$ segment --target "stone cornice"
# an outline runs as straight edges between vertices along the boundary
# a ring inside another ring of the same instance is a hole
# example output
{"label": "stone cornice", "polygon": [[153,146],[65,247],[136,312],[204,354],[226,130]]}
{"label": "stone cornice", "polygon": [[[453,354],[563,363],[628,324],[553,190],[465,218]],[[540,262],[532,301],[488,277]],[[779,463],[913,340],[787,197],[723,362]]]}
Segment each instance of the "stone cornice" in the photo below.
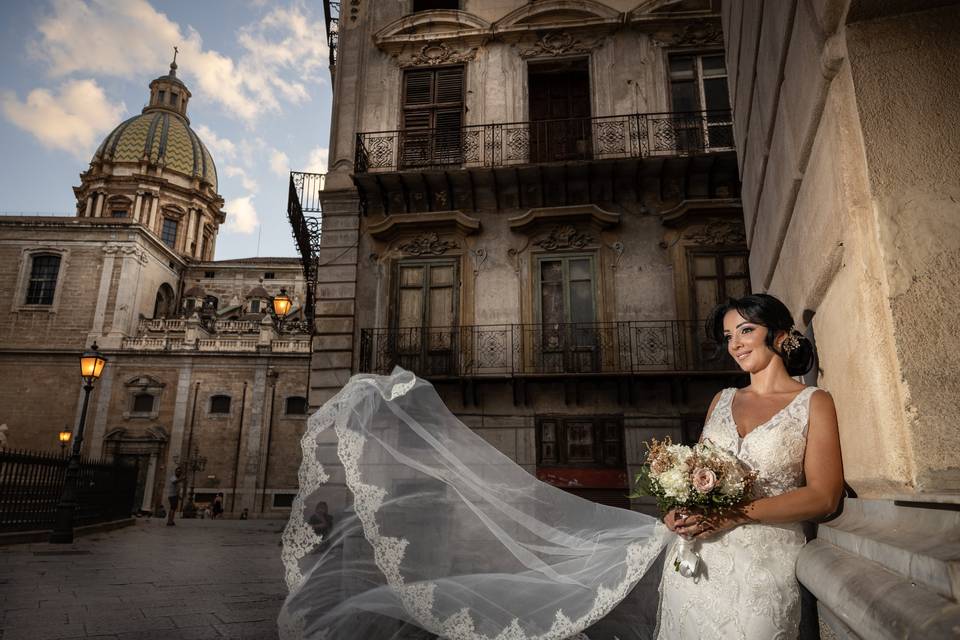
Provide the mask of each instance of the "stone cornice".
{"label": "stone cornice", "polygon": [[455,210],[440,212],[400,214],[388,216],[382,221],[372,225],[367,229],[370,236],[377,240],[384,241],[389,241],[401,235],[412,234],[418,235],[424,232],[438,232],[457,233],[463,236],[471,235],[480,231],[480,221],[461,212]]}
{"label": "stone cornice", "polygon": [[599,230],[607,229],[618,225],[620,221],[620,214],[603,210],[593,204],[587,205],[574,205],[557,207],[534,208],[519,216],[509,218],[508,222],[512,231],[529,234],[533,230],[546,226],[555,225],[570,225],[576,223],[587,223]]}

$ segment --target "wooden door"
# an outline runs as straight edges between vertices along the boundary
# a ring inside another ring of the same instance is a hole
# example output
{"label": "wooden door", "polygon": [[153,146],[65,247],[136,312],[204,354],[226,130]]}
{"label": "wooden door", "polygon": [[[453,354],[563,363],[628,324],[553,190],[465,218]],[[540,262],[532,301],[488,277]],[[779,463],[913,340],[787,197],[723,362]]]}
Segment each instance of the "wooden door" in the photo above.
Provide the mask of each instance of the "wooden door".
{"label": "wooden door", "polygon": [[456,264],[453,260],[417,261],[396,262],[393,325],[391,333],[394,337],[393,350],[396,364],[422,375],[453,375],[456,371],[455,352],[458,333],[457,321],[458,281]]}
{"label": "wooden door", "polygon": [[592,144],[589,73],[586,59],[558,63],[542,64],[531,63],[529,70],[529,90],[531,162],[547,162],[591,158]]}
{"label": "wooden door", "polygon": [[748,262],[748,252],[741,250],[695,250],[688,253],[692,306],[692,318],[696,332],[693,338],[694,354],[701,364],[708,364],[722,367],[729,364],[724,355],[722,345],[717,345],[703,333],[702,326],[712,309],[729,298],[739,298],[749,294],[751,290]]}
{"label": "wooden door", "polygon": [[588,255],[540,257],[537,266],[538,286],[539,338],[536,342],[540,352],[534,355],[542,372],[548,373],[597,371],[601,362],[600,344],[596,319],[595,269],[593,256]]}

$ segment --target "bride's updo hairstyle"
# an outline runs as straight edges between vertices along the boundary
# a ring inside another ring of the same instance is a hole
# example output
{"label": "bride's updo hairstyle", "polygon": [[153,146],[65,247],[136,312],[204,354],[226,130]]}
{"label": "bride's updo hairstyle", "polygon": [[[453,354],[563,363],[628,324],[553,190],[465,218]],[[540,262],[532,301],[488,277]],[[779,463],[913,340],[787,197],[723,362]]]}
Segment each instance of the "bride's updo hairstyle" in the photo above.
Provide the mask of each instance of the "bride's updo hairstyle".
{"label": "bride's updo hairstyle", "polygon": [[[804,375],[811,369],[814,361],[814,348],[810,341],[795,329],[793,317],[787,307],[777,298],[767,294],[759,293],[749,295],[736,299],[731,298],[715,307],[708,316],[705,327],[707,335],[721,344],[725,344],[723,320],[728,311],[735,310],[744,318],[752,323],[765,326],[768,330],[765,340],[768,347],[783,360],[788,374],[792,376]],[[775,348],[775,338],[780,331],[786,331],[789,338],[783,342],[790,344],[782,349]]]}

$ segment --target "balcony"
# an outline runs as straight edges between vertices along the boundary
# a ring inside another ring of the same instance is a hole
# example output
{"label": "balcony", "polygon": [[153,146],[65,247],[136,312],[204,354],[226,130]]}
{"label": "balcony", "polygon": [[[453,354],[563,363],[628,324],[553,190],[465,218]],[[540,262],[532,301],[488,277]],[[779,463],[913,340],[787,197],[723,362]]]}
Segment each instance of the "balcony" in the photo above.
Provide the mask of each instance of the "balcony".
{"label": "balcony", "polygon": [[707,337],[699,323],[671,320],[659,321],[628,321],[604,323],[483,325],[452,327],[373,328],[361,330],[360,372],[386,374],[398,365],[427,378],[495,378],[696,373],[700,372],[741,373],[721,346]]}
{"label": "balcony", "polygon": [[320,193],[324,188],[325,174],[320,174],[291,171],[289,178],[287,212],[288,221],[301,258],[301,264],[305,278],[306,292],[304,310],[306,320],[311,329],[313,324],[316,282],[316,260],[319,252],[322,214],[320,199]]}
{"label": "balcony", "polygon": [[364,208],[385,213],[464,209],[559,206],[592,202],[651,201],[697,198],[731,198],[740,195],[730,111],[705,111],[684,113],[656,113],[471,125],[459,129],[437,128],[357,133],[354,178]]}

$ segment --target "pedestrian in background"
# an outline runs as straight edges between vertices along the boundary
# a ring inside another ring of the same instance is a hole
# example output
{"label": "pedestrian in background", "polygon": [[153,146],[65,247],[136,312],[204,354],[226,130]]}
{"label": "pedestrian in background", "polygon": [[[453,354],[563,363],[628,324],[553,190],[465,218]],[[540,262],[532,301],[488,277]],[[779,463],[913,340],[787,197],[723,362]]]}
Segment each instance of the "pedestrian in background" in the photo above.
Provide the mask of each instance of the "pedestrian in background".
{"label": "pedestrian in background", "polygon": [[183,467],[177,466],[169,477],[166,488],[166,492],[169,505],[169,510],[167,516],[167,526],[175,526],[174,518],[179,502],[180,486],[183,481]]}
{"label": "pedestrian in background", "polygon": [[223,510],[223,493],[217,493],[213,501],[212,506],[212,519],[217,519],[222,516]]}

